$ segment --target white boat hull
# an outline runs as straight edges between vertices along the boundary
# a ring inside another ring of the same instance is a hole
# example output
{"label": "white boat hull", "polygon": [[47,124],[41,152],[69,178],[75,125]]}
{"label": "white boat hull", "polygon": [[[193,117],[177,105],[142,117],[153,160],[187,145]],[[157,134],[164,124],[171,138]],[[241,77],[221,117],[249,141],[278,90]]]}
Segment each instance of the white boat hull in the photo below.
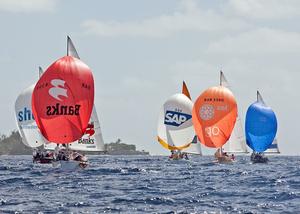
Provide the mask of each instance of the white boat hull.
{"label": "white boat hull", "polygon": [[87,167],[88,163],[89,162],[84,162],[72,160],[65,161],[63,160],[59,160],[61,161],[56,161],[52,163],[53,167],[58,167],[62,169],[64,171],[74,171],[79,169],[83,169]]}

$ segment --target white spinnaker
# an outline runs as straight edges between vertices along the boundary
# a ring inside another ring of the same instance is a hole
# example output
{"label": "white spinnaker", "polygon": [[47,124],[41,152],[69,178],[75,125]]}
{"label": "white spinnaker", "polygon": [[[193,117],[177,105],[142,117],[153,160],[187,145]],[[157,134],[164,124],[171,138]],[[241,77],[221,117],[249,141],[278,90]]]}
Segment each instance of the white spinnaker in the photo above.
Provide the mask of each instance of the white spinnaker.
{"label": "white spinnaker", "polygon": [[[243,129],[242,122],[240,117],[238,114],[236,121],[235,126],[232,133],[230,138],[227,142],[223,147],[224,151],[230,153],[248,153],[246,144],[245,137]],[[220,75],[220,85],[228,88],[231,89],[231,88],[225,76],[221,70]]]}
{"label": "white spinnaker", "polygon": [[185,145],[189,145],[192,141],[195,135],[191,117],[192,113],[193,102],[186,96],[182,94],[175,94],[168,99],[164,104],[161,110],[159,115],[158,126],[157,130],[158,136],[162,141],[161,144],[166,148],[172,150],[172,149],[165,146],[163,144],[171,146],[180,147],[184,147]]}
{"label": "white spinnaker", "polygon": [[[93,125],[93,129],[87,129],[86,133],[90,130],[94,130],[94,134],[91,135],[87,133],[83,135],[80,139],[69,144],[69,148],[73,150],[82,151],[95,151],[95,152],[99,151],[103,151],[105,150],[104,145],[100,124],[98,119],[96,110],[94,105],[90,120],[89,125]],[[57,144],[53,143],[49,143],[44,145],[45,150],[54,150]]]}
{"label": "white spinnaker", "polygon": [[[278,143],[276,138],[275,138],[270,146],[264,153],[280,153],[278,146]],[[262,96],[258,90],[257,92],[257,102],[263,103],[265,106],[265,103],[262,97]]]}
{"label": "white spinnaker", "polygon": [[18,130],[22,139],[22,141],[26,146],[34,148],[42,145],[47,141],[42,135],[39,130],[33,117],[32,111],[31,108],[31,98],[32,94],[35,84],[34,84],[29,87],[22,91],[22,92],[17,98],[15,104],[15,114]]}

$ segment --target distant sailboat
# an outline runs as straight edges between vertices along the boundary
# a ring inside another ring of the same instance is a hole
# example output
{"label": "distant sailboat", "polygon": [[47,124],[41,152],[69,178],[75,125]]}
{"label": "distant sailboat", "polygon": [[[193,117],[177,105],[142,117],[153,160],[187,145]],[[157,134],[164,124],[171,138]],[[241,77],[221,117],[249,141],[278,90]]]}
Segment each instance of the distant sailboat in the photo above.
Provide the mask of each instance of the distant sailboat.
{"label": "distant sailboat", "polygon": [[223,86],[218,86],[209,88],[202,93],[197,99],[194,105],[192,113],[192,118],[195,130],[200,141],[204,145],[211,148],[216,148],[218,149],[215,155],[216,159],[220,162],[232,162],[231,158],[224,155],[222,151],[222,147],[229,139],[234,128],[237,116],[237,106],[236,101],[231,91],[227,88]]}
{"label": "distant sailboat", "polygon": [[[191,118],[192,118],[191,111],[192,113],[193,102],[191,101],[189,93],[185,83],[183,83],[183,89],[182,93],[171,96],[164,104],[161,110],[159,115],[158,126],[157,133],[158,131],[158,142],[165,148],[173,152],[187,153],[202,155],[200,144],[195,137],[195,134]],[[179,157],[173,159],[181,159]]]}
{"label": "distant sailboat", "polygon": [[264,163],[268,161],[268,159],[262,155],[272,144],[275,138],[277,130],[277,121],[276,116],[272,109],[266,105],[262,98],[261,94],[257,90],[257,101],[249,106],[246,116],[246,123],[245,127],[247,144],[253,151],[253,153],[251,156],[251,161],[255,163]]}
{"label": "distant sailboat", "polygon": [[[243,127],[241,120],[238,113],[236,121],[235,126],[229,140],[228,141],[223,147],[224,152],[231,153],[248,153],[246,143]],[[231,90],[231,88],[223,72],[221,70],[220,73],[220,85],[225,87]]]}

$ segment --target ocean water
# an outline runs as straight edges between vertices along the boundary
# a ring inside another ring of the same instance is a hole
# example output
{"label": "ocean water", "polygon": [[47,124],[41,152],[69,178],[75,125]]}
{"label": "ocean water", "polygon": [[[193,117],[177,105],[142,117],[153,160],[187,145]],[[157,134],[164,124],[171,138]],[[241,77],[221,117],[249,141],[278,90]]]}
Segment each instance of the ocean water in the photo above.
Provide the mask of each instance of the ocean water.
{"label": "ocean water", "polygon": [[300,213],[300,157],[276,156],[271,156],[269,164],[250,164],[248,156],[239,156],[235,164],[218,164],[212,163],[213,157],[209,156],[200,157],[196,156],[187,161],[170,161],[167,157],[159,156],[90,156],[90,165],[87,169],[71,172],[64,172],[49,165],[43,165],[33,164],[30,156],[0,156],[0,213]]}

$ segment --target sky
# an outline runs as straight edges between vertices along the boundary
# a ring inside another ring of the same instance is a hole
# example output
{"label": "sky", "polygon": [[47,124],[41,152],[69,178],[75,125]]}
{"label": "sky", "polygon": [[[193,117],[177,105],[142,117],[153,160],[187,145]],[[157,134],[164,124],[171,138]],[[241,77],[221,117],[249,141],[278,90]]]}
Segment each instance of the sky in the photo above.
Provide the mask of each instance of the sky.
{"label": "sky", "polygon": [[[300,0],[216,0],[204,1],[188,0],[184,1],[174,0],[139,0],[117,1],[91,0],[87,1],[69,0],[0,0],[0,22],[1,26],[0,43],[1,86],[0,95],[1,99],[0,110],[1,114],[0,133],[7,134],[17,129],[14,114],[14,104],[19,92],[38,80],[38,66],[45,68],[66,54],[66,35],[71,37],[82,60],[92,69],[95,81],[95,103],[102,128],[105,143],[113,142],[120,138],[123,142],[135,144],[139,150],[143,149],[153,154],[169,154],[156,141],[158,115],[162,105],[172,95],[179,92],[184,79],[194,100],[207,88],[219,84],[219,70],[223,71],[231,86],[239,107],[239,113],[243,121],[249,105],[256,100],[256,89],[260,90],[265,102],[273,109],[277,116],[278,124],[277,136],[280,150],[285,155],[300,155],[299,131],[300,109],[299,83],[300,77]],[[204,154],[212,153],[212,150],[204,148]]]}

